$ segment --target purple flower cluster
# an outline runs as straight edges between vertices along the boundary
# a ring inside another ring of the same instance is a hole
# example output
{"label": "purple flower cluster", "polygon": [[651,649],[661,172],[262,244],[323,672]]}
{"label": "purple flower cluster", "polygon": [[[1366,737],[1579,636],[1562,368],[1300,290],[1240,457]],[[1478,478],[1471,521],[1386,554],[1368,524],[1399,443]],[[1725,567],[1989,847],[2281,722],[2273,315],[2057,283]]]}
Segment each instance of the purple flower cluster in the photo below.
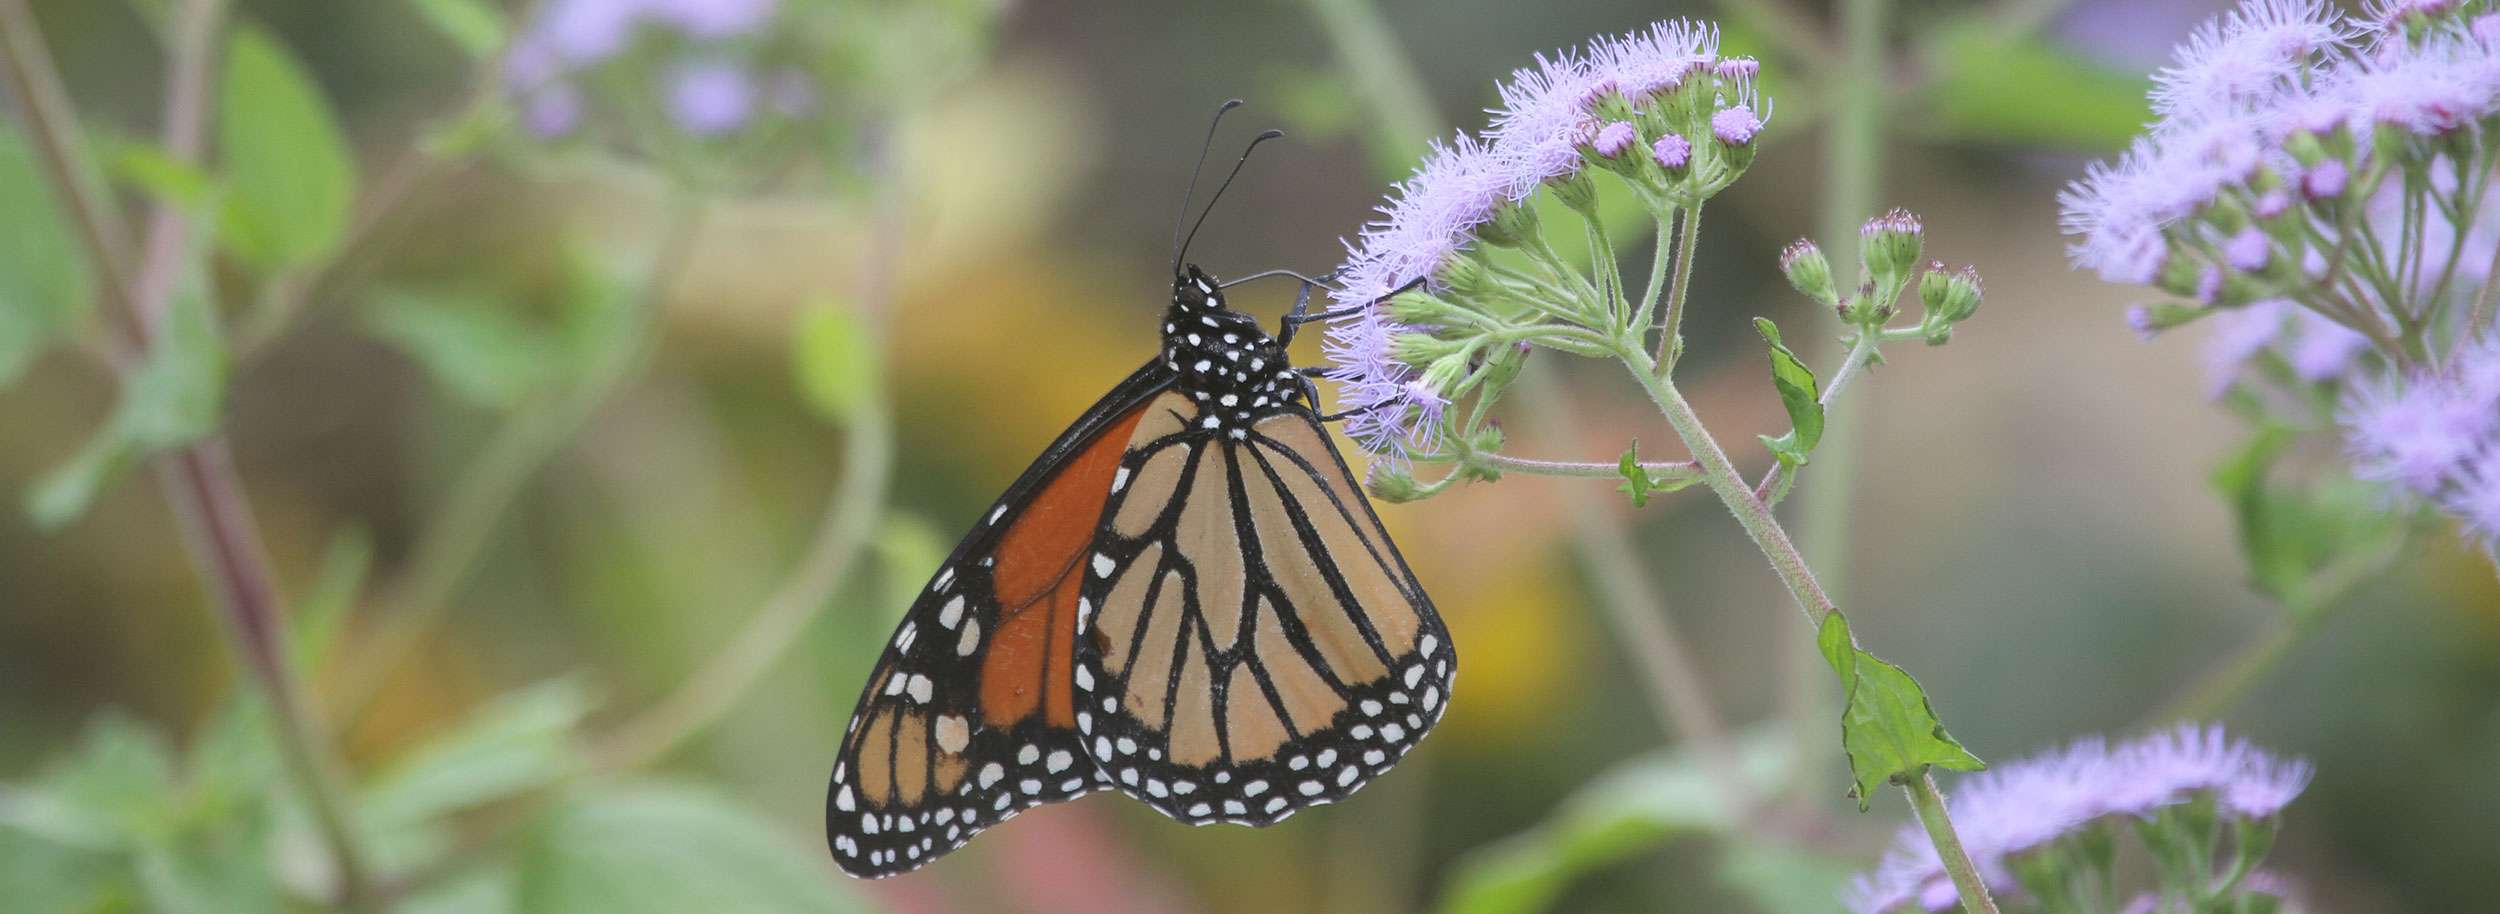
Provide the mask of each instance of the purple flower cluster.
{"label": "purple flower cluster", "polygon": [[[2294,204],[2329,203],[2375,189],[2352,187],[2354,177],[2385,174],[2380,135],[2436,138],[2485,123],[2500,109],[2500,57],[2482,36],[2500,21],[2442,21],[2415,30],[2403,25],[2434,14],[2407,3],[2379,10],[2371,19],[2347,19],[2321,0],[2250,0],[2233,13],[2204,25],[2178,52],[2176,65],[2157,74],[2152,98],[2158,121],[2114,163],[2097,163],[2061,197],[2076,262],[2116,282],[2160,286],[2181,295],[2199,293],[2205,304],[2235,304],[2219,274],[2262,271],[2277,247],[2298,243]],[[2333,266],[2322,259],[2298,257],[2313,277]],[[2338,236],[2334,220],[2321,217],[2316,224],[2330,245]],[[2249,235],[2252,215],[2269,230]]]}
{"label": "purple flower cluster", "polygon": [[[2184,725],[2174,730],[2113,747],[2091,737],[2036,757],[2002,765],[1966,780],[1950,799],[1949,808],[1961,840],[1993,888],[2014,888],[2007,857],[2046,848],[2062,837],[2104,821],[2154,818],[2163,808],[2210,797],[2219,816],[2239,820],[2263,820],[2273,817],[2305,788],[2311,773],[2305,761],[2281,759],[2225,734],[2219,726]],[[1914,823],[1905,827],[1876,869],[1855,879],[1846,896],[1848,907],[1861,914],[1922,910],[1947,911],[1959,904],[1956,892],[1924,831]]]}
{"label": "purple flower cluster", "polygon": [[[1469,251],[1501,212],[1523,206],[1539,188],[1577,178],[1592,161],[1635,162],[1678,175],[1701,159],[1696,140],[1739,148],[1751,143],[1768,113],[1754,89],[1758,64],[1746,58],[1720,60],[1715,27],[1680,19],[1536,59],[1536,65],[1518,70],[1500,88],[1501,105],[1480,138],[1463,132],[1434,144],[1428,157],[1352,244],[1333,297],[1340,306],[1373,306],[1418,282],[1431,292],[1445,289],[1445,270]],[[1391,350],[1398,336],[1427,329],[1394,322],[1380,307],[1364,307],[1359,317],[1330,327],[1327,346],[1332,378],[1342,382],[1347,432],[1370,451],[1396,461],[1436,438],[1447,393],[1419,383],[1421,370],[1398,359]],[[1684,104],[1702,127],[1689,138],[1666,128],[1661,108]]]}
{"label": "purple flower cluster", "polygon": [[2356,474],[2429,499],[2445,508],[2490,549],[2500,555],[2500,333],[2490,333],[2459,348],[2442,367],[2356,388],[2348,397],[2341,417]]}
{"label": "purple flower cluster", "polygon": [[[780,0],[548,0],[514,43],[506,58],[507,84],[522,106],[525,125],[545,139],[569,134],[579,126],[588,101],[576,74],[617,58],[632,46],[638,31],[647,28],[672,31],[688,40],[698,52],[759,33],[779,9]],[[735,132],[755,114],[759,92],[752,74],[740,64],[713,56],[684,61],[661,74],[662,106],[683,130],[697,137]]]}

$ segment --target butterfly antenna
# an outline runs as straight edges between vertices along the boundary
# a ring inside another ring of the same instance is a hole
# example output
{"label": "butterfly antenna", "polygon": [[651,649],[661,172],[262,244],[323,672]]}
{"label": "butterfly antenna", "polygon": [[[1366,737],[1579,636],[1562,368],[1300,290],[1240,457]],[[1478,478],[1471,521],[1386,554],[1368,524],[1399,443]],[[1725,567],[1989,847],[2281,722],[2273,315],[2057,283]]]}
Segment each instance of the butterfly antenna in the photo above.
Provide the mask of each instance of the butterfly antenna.
{"label": "butterfly antenna", "polygon": [[1241,171],[1251,153],[1260,143],[1283,136],[1283,131],[1270,129],[1256,136],[1244,150],[1235,166],[1215,193],[1211,195],[1209,203],[1178,248],[1175,257],[1176,265],[1185,251],[1221,196]]}
{"label": "butterfly antenna", "polygon": [[1176,280],[1181,274],[1181,255],[1184,249],[1182,226],[1187,219],[1187,214],[1196,184],[1212,146],[1212,141],[1222,118],[1226,112],[1243,104],[1241,99],[1235,98],[1222,103],[1211,121],[1208,133],[1184,194],[1184,200],[1175,221],[1172,252],[1172,270]]}

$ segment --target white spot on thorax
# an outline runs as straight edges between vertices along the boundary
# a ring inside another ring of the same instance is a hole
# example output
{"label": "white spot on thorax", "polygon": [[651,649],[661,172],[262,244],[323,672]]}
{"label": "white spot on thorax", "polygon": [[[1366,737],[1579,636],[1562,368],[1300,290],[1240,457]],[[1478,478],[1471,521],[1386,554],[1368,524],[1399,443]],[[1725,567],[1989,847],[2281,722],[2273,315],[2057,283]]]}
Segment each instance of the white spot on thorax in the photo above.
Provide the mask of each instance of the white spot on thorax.
{"label": "white spot on thorax", "polygon": [[1073,763],[1073,754],[1061,748],[1050,753],[1046,766],[1048,772],[1055,774],[1063,771]]}

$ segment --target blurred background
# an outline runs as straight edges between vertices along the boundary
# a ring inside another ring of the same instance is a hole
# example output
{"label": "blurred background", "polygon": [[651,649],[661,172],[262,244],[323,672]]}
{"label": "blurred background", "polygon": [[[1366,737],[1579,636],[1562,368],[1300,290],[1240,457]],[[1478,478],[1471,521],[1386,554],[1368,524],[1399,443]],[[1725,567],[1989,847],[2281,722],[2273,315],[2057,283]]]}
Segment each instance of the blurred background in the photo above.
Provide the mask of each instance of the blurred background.
{"label": "blurred background", "polygon": [[[1723,21],[1729,47],[1761,54],[1777,111],[1753,171],[1712,206],[1689,323],[1684,387],[1746,468],[1783,421],[1749,319],[1819,326],[1774,267],[1782,244],[1825,228],[1831,98],[1782,59],[1783,28],[1832,31],[1825,4],[1289,0],[1237,3],[803,0],[665,4],[613,35],[579,2],[236,0],[218,65],[276,81],[226,98],[228,116],[307,98],[334,119],[270,141],[207,131],[232,171],[203,175],[152,146],[184,3],[41,0],[29,4],[107,180],[136,217],[147,199],[223,196],[227,220],[252,217],[252,182],[334,188],[340,204],[286,203],[196,271],[225,327],[224,438],[294,625],[299,673],[393,910],[681,910],[1186,911],[1839,910],[1835,892],[1908,815],[1894,794],[1857,813],[1832,743],[1792,759],[1798,792],[1748,824],[1573,824],[1623,783],[1674,784],[1677,746],[1599,605],[1582,522],[1626,528],[1726,721],[1748,745],[1779,743],[1784,681],[1810,634],[1742,531],[1699,489],[1633,508],[1598,484],[1519,478],[1380,509],[1467,658],[1438,735],[1361,795],[1267,829],[1185,828],[1113,795],[1030,811],[922,872],[864,885],[837,874],[818,839],[825,776],[868,665],[953,539],[1065,424],[1154,349],[1172,222],[1210,112],[1237,96],[1217,153],[1276,125],[1191,252],[1215,275],[1327,270],[1432,134],[1481,127],[1497,81],[1538,54],[1681,15]],[[2279,620],[2248,588],[2230,506],[2207,480],[2248,429],[2210,399],[2194,331],[2142,343],[2120,318],[2137,293],[2067,269],[2054,194],[2138,129],[2147,72],[2219,4],[2152,0],[1896,6],[1876,204],[1924,216],[1930,255],[1985,274],[1987,302],[1948,347],[1899,347],[1847,400],[1861,427],[1841,554],[1816,554],[1868,648],[1919,676],[1956,737],[1991,761],[2144,726]],[[31,505],[0,517],[0,891],[31,910],[303,910],[336,882],[260,719],[154,473],[100,473],[85,510],[54,510],[117,400],[100,316],[62,321],[55,346],[1,348],[0,485]],[[2500,585],[2489,560],[2444,533],[2422,536],[2219,718],[2261,744],[2317,763],[2273,859],[2320,911],[2478,910],[2500,894],[2488,827],[2500,814]],[[1674,436],[1614,374],[1542,355],[1529,367],[1567,393],[1573,426],[1513,433],[1524,457],[1675,459]],[[757,871],[637,872],[616,862],[753,844]],[[22,109],[9,109],[9,202],[39,207]],[[1294,290],[1259,284],[1234,305],[1272,319]],[[1817,456],[1789,513],[1828,496]],[[1384,116],[1383,92],[1425,102]]]}

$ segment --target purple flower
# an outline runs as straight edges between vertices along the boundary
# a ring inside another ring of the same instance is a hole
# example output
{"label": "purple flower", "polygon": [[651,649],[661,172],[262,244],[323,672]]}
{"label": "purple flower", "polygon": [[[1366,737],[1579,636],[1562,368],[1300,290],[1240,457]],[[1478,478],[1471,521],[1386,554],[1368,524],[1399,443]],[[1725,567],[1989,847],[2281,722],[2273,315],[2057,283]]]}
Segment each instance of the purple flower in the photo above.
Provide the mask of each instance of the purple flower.
{"label": "purple flower", "polygon": [[719,38],[750,32],[759,27],[777,11],[780,0],[640,0],[652,20],[672,25],[689,35],[700,38]]}
{"label": "purple flower", "polygon": [[2457,473],[2455,487],[2440,502],[2442,508],[2461,522],[2470,536],[2480,542],[2496,561],[2500,561],[2500,448],[2491,448],[2476,457]]}
{"label": "purple flower", "polygon": [[530,132],[543,139],[553,139],[571,133],[578,125],[582,115],[583,99],[579,88],[565,84],[556,84],[542,87],[529,93],[523,101],[523,120]]}
{"label": "purple flower", "polygon": [[2140,304],[2129,306],[2125,313],[2125,321],[2131,331],[2143,342],[2150,342],[2162,329],[2150,308]]}
{"label": "purple flower", "polygon": [[1748,106],[1738,105],[1715,112],[1711,119],[1713,136],[1721,143],[1731,146],[1743,146],[1751,142],[1764,124]]}
{"label": "purple flower", "polygon": [[1691,150],[1691,143],[1680,135],[1668,134],[1659,138],[1652,146],[1652,156],[1659,165],[1668,169],[1679,169],[1685,167],[1689,162]]}
{"label": "purple flower", "polygon": [[1761,66],[1756,59],[1748,57],[1736,57],[1719,61],[1715,67],[1715,73],[1721,80],[1738,81],[1750,81],[1758,75]]}
{"label": "purple flower", "polygon": [[2225,259],[2233,269],[2243,272],[2256,272],[2264,269],[2271,260],[2272,240],[2264,231],[2250,226],[2235,235],[2224,246]]}
{"label": "purple flower", "polygon": [[716,136],[733,131],[745,124],[753,113],[755,92],[752,78],[742,69],[728,64],[702,63],[681,67],[671,76],[667,94],[669,111],[682,129],[695,136]]}
{"label": "purple flower", "polygon": [[2325,159],[2301,175],[2301,186],[2303,193],[2312,199],[2327,199],[2339,197],[2346,188],[2349,177],[2349,169],[2340,159]]}
{"label": "purple flower", "polygon": [[2273,91],[2280,82],[2298,74],[2314,52],[2343,44],[2351,35],[2332,8],[2319,0],[2252,0],[2227,16],[2208,21],[2177,52],[2175,65],[2157,74],[2152,98],[2156,112],[2166,118],[2181,115],[2197,116],[2229,108]]}
{"label": "purple flower", "polygon": [[[2151,820],[2164,808],[2210,796],[2221,816],[2244,819],[2272,818],[2306,786],[2311,772],[2306,762],[2279,759],[2213,727],[2191,725],[2111,748],[2096,738],[2085,738],[2040,756],[2005,764],[1963,780],[1950,800],[1960,838],[1991,887],[2012,888],[2005,857],[2042,847],[2097,822],[2128,817]],[[1857,877],[1844,895],[1849,908],[1862,914],[1902,910],[1913,903],[1929,911],[1948,911],[1958,902],[1954,890],[1922,828],[1914,822],[1899,832],[1889,852],[1872,872]]]}
{"label": "purple flower", "polygon": [[644,13],[644,3],[639,0],[549,0],[529,29],[525,41],[538,43],[576,65],[595,63],[607,59],[622,50]]}
{"label": "purple flower", "polygon": [[2350,373],[2361,356],[2370,350],[2371,344],[2366,336],[2312,311],[2298,311],[2295,336],[2288,346],[2286,357],[2297,376],[2312,383],[2341,379]]}
{"label": "purple flower", "polygon": [[1615,158],[1631,148],[1637,141],[1637,132],[1631,123],[1622,121],[1614,121],[1607,124],[1598,131],[1592,144],[1595,151],[1608,158]]}
{"label": "purple flower", "polygon": [[[1328,376],[1344,384],[1338,399],[1351,412],[1345,430],[1368,450],[1394,461],[1406,459],[1407,449],[1434,439],[1448,392],[1424,389],[1417,369],[1395,358],[1390,349],[1401,334],[1433,330],[1400,324],[1373,306],[1418,280],[1437,291],[1440,272],[1474,245],[1481,228],[1506,206],[1519,205],[1547,183],[1571,177],[1585,167],[1584,146],[1611,158],[1626,153],[1639,139],[1631,123],[1600,121],[1591,104],[1619,97],[1638,111],[1710,67],[1719,39],[1713,27],[1678,20],[1537,58],[1534,66],[1517,70],[1499,89],[1502,104],[1479,139],[1463,133],[1439,144],[1351,244],[1332,298],[1338,306],[1360,308],[1356,316],[1330,326],[1324,348],[1332,364]],[[1690,154],[1689,141],[1665,136],[1650,149],[1668,167],[1682,166]]]}
{"label": "purple flower", "polygon": [[2355,474],[2364,479],[2398,485],[2420,495],[2435,496],[2477,456],[2500,447],[2492,438],[2500,432],[2500,404],[2442,374],[2419,373],[2405,379],[2361,388],[2348,399],[2341,417]]}

